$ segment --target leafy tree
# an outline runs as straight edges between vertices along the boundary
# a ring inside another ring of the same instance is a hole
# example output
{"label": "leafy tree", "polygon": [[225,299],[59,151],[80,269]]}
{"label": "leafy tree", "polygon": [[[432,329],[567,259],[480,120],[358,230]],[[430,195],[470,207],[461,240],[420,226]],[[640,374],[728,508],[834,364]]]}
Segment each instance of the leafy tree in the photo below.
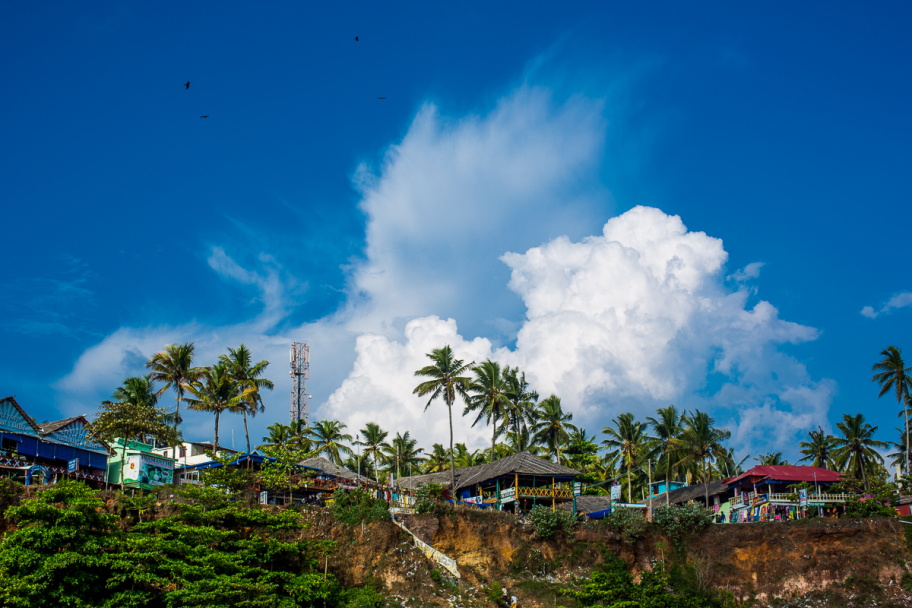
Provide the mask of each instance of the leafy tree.
{"label": "leafy tree", "polygon": [[809,440],[800,442],[800,452],[805,456],[797,461],[800,462],[810,461],[810,466],[819,467],[829,469],[834,466],[833,459],[833,451],[835,447],[835,442],[833,437],[825,434],[819,426],[817,431],[813,430],[809,431]]}
{"label": "leafy tree", "polygon": [[872,378],[872,382],[877,382],[880,386],[879,398],[892,391],[895,395],[897,402],[902,408],[905,424],[906,443],[905,448],[906,454],[905,461],[907,465],[906,475],[910,474],[909,464],[910,460],[909,430],[908,409],[905,405],[905,399],[909,397],[912,386],[912,378],[910,374],[912,367],[906,367],[902,358],[901,350],[894,346],[890,345],[879,354],[884,358],[872,366],[872,371],[877,372]]}
{"label": "leafy tree", "polygon": [[373,468],[377,477],[374,478],[379,482],[378,456],[382,454],[384,449],[389,445],[386,441],[389,432],[383,430],[376,422],[368,422],[360,433],[363,437],[360,443],[364,448],[362,458],[373,458]]}
{"label": "leafy tree", "polygon": [[595,442],[595,436],[587,436],[586,429],[577,429],[569,432],[569,440],[564,455],[569,461],[570,466],[582,472],[590,471],[598,467],[599,461],[598,451],[600,446]]}
{"label": "leafy tree", "polygon": [[[106,400],[101,404],[98,415],[91,425],[90,432],[95,438],[107,443],[113,443],[116,438],[147,443],[154,441],[169,445],[173,443],[174,437],[173,429],[167,424],[165,412],[156,407],[157,397],[153,382],[147,377],[129,377],[114,393],[111,400]],[[126,449],[121,449],[121,491],[124,487],[124,466]]]}
{"label": "leafy tree", "polygon": [[353,442],[352,436],[343,432],[348,426],[340,421],[328,420],[322,420],[315,423],[308,431],[308,437],[312,440],[315,453],[323,453],[332,462],[336,464],[342,464],[341,453],[350,456],[354,452],[342,441]]}
{"label": "leafy tree", "polygon": [[529,518],[535,532],[536,538],[546,539],[550,538],[560,533],[567,535],[571,533],[576,521],[576,517],[574,513],[562,509],[556,510],[540,505],[535,505],[529,513]]}
{"label": "leafy tree", "polygon": [[339,488],[333,494],[333,501],[330,507],[330,511],[340,522],[350,525],[357,525],[363,522],[368,523],[389,520],[389,506],[386,501],[375,498],[372,492],[360,490],[347,490]]}
{"label": "leafy tree", "polygon": [[535,434],[533,441],[544,444],[550,455],[555,456],[555,461],[560,465],[561,457],[561,445],[569,441],[569,431],[576,430],[576,426],[571,423],[573,413],[563,413],[560,398],[553,394],[541,402],[536,411],[536,421],[532,429]]}
{"label": "leafy tree", "polygon": [[670,541],[679,552],[683,552],[687,540],[694,534],[698,534],[712,524],[714,514],[710,509],[701,504],[695,502],[683,505],[659,506],[653,510],[653,523]]}
{"label": "leafy tree", "polygon": [[476,418],[473,422],[473,427],[484,417],[492,427],[492,441],[489,461],[493,462],[495,458],[495,446],[497,437],[503,429],[497,424],[505,418],[511,405],[508,394],[509,388],[508,382],[498,363],[488,359],[480,365],[474,366],[470,370],[475,374],[469,389],[471,396],[464,410],[463,415],[473,412],[477,412]]}
{"label": "leafy tree", "polygon": [[665,473],[665,485],[666,505],[670,505],[670,481],[674,464],[677,460],[677,448],[674,443],[683,430],[683,421],[686,411],[679,411],[673,404],[666,407],[657,409],[657,418],[647,417],[646,422],[652,426],[655,435],[648,447],[650,457],[657,457],[657,468]]}
{"label": "leafy tree", "polygon": [[[181,344],[173,344],[165,346],[164,350],[152,356],[145,365],[151,371],[149,376],[152,381],[165,383],[158,392],[159,396],[169,388],[174,388],[177,396],[175,414],[173,420],[174,437],[178,438],[178,425],[180,418],[180,406],[187,385],[199,379],[203,372],[203,368],[193,367],[192,362],[195,348],[193,342]],[[175,441],[173,456],[177,460],[177,441]]]}
{"label": "leafy tree", "polygon": [[257,447],[278,446],[285,446],[304,451],[311,451],[312,447],[312,442],[307,435],[309,428],[303,420],[293,420],[287,425],[277,422],[267,427],[270,434],[262,439],[264,443]]}
{"label": "leafy tree", "polygon": [[199,380],[188,385],[185,389],[193,396],[185,399],[190,409],[215,414],[213,449],[217,454],[219,449],[218,442],[219,421],[221,413],[233,409],[246,402],[250,398],[251,392],[249,388],[241,386],[232,374],[230,366],[226,363],[222,362],[216,365],[205,369]]}
{"label": "leafy tree", "polygon": [[512,434],[514,438],[513,453],[519,453],[530,448],[530,440],[532,436],[528,428],[536,422],[536,405],[539,399],[538,393],[530,388],[529,384],[526,380],[524,372],[520,372],[518,367],[511,368],[507,367],[504,371],[504,376],[507,383],[507,394],[509,401],[506,411],[506,417]]}
{"label": "leafy tree", "polygon": [[396,437],[383,450],[387,467],[391,471],[395,469],[397,479],[401,477],[401,471],[406,468],[419,467],[422,461],[420,454],[424,449],[417,448],[417,440],[411,438],[410,434],[407,430],[404,435],[397,433]]}
{"label": "leafy tree", "polygon": [[481,450],[477,450],[470,452],[464,443],[456,443],[456,448],[455,463],[457,467],[462,468],[470,467],[484,464],[485,460],[485,455]]}
{"label": "leafy tree", "polygon": [[636,421],[632,413],[623,413],[613,420],[614,427],[608,426],[601,431],[608,436],[602,443],[608,451],[610,455],[619,457],[627,471],[628,491],[628,501],[632,503],[632,489],[631,470],[637,463],[653,439],[645,433],[649,425]]}
{"label": "leafy tree", "polygon": [[286,497],[286,502],[295,488],[299,487],[313,477],[313,473],[306,469],[302,469],[299,465],[302,461],[314,456],[314,452],[308,452],[298,449],[294,445],[266,446],[264,452],[271,460],[264,462],[262,469],[256,474],[262,486],[276,490],[282,490]]}
{"label": "leafy tree", "polygon": [[449,467],[450,461],[450,455],[442,445],[443,444],[436,443],[432,445],[432,450],[424,464],[424,473],[433,473],[445,470]]}
{"label": "leafy tree", "polygon": [[835,424],[843,436],[835,438],[834,442],[836,447],[833,453],[837,466],[841,469],[850,471],[852,475],[862,480],[866,491],[870,488],[866,472],[872,462],[883,463],[883,459],[875,448],[887,448],[887,443],[872,438],[878,427],[866,423],[863,414],[854,415],[843,414],[843,422]]}
{"label": "leafy tree", "polygon": [[724,460],[729,457],[721,442],[730,438],[730,431],[716,428],[714,419],[706,413],[697,410],[693,415],[685,417],[685,426],[679,438],[674,442],[680,449],[682,456],[679,462],[685,466],[692,464],[696,466],[701,465],[705,492],[705,504],[709,505],[708,488],[711,475],[710,462],[713,458]]}
{"label": "leafy tree", "polygon": [[435,399],[441,396],[448,409],[450,432],[451,477],[451,488],[455,490],[455,468],[453,452],[453,436],[452,407],[458,395],[467,403],[470,399],[468,391],[471,385],[471,381],[469,377],[463,375],[473,364],[464,364],[463,360],[456,359],[450,346],[446,345],[442,348],[434,350],[426,356],[431,359],[432,364],[420,369],[415,372],[415,376],[432,378],[421,383],[412,392],[420,397],[429,396],[425,411]]}
{"label": "leafy tree", "polygon": [[228,348],[229,353],[220,356],[219,361],[228,366],[231,374],[240,389],[244,392],[245,398],[229,409],[233,412],[242,413],[244,422],[247,453],[251,453],[251,448],[247,420],[247,414],[254,418],[258,412],[264,412],[265,410],[260,393],[261,389],[273,390],[275,383],[262,377],[270,362],[263,360],[254,364],[252,355],[249,349],[242,343],[237,349]]}
{"label": "leafy tree", "polygon": [[789,464],[783,457],[782,452],[772,452],[763,454],[758,457],[753,458],[758,461],[761,466],[788,466]]}

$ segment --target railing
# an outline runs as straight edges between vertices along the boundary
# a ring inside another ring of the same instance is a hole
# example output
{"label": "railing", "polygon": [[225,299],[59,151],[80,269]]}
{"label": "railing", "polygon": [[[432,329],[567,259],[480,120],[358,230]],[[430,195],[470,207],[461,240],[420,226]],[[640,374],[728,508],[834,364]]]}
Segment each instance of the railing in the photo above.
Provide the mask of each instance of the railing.
{"label": "railing", "polygon": [[396,519],[394,514],[392,514],[392,519],[395,524],[411,536],[414,542],[415,546],[423,552],[427,558],[444,568],[458,579],[461,577],[455,560],[435,549],[420,539],[403,524]]}
{"label": "railing", "polygon": [[573,498],[572,490],[568,489],[545,487],[538,487],[534,488],[526,487],[519,487],[519,496],[529,498],[529,497],[558,498]]}
{"label": "railing", "polygon": [[[770,493],[768,494],[743,494],[737,497],[730,498],[729,502],[732,507],[743,505],[751,505],[757,499],[764,498],[771,502],[784,502],[794,504],[798,504],[797,493]],[[844,503],[854,496],[853,494],[808,494],[807,499],[809,503]]]}

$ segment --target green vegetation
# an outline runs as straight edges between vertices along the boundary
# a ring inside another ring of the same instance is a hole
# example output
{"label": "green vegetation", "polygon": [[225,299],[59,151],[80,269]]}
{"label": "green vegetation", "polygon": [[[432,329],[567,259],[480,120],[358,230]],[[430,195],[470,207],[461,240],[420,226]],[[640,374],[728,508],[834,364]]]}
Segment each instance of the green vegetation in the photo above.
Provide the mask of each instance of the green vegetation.
{"label": "green vegetation", "polygon": [[559,533],[566,535],[570,534],[575,524],[575,517],[571,512],[561,509],[553,510],[549,507],[537,505],[530,511],[529,516],[537,538],[546,539],[550,538]]}
{"label": "green vegetation", "polygon": [[298,515],[289,511],[276,515],[226,502],[204,504],[189,502],[180,506],[177,514],[165,518],[138,523],[124,531],[116,515],[103,513],[103,504],[85,484],[64,480],[19,506],[10,508],[7,515],[18,522],[18,528],[0,541],[0,605],[14,607],[91,606],[95,607],[156,606],[215,606],[272,607],[337,606],[339,601],[352,600],[359,606],[379,606],[366,592],[342,593],[336,578],[324,575],[317,558],[333,549],[324,542],[296,542],[285,534],[303,526]]}
{"label": "green vegetation", "polygon": [[636,541],[644,536],[646,532],[648,524],[642,511],[633,509],[623,508],[617,508],[611,512],[608,516],[601,520],[600,524],[620,534],[622,541],[628,545],[633,545]]}
{"label": "green vegetation", "polygon": [[351,490],[337,489],[333,494],[333,501],[330,507],[330,511],[340,522],[350,525],[358,525],[363,522],[368,523],[379,521],[389,520],[390,517],[386,501],[377,499],[369,492],[358,490]]}
{"label": "green vegetation", "polygon": [[712,511],[698,503],[691,503],[681,506],[659,506],[653,510],[653,525],[661,531],[669,540],[678,552],[683,552],[686,542],[690,537],[703,531],[712,523],[713,515]]}
{"label": "green vegetation", "polygon": [[421,514],[433,513],[439,515],[450,510],[449,503],[440,502],[444,492],[443,486],[439,484],[429,483],[418,487],[416,491],[416,501],[414,506],[416,513]]}

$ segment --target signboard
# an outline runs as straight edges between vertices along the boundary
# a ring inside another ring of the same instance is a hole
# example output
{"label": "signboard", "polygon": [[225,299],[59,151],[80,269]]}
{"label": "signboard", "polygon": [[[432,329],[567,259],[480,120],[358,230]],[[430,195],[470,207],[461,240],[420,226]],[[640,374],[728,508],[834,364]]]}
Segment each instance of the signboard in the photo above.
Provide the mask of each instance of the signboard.
{"label": "signboard", "polygon": [[78,471],[79,466],[79,462],[78,458],[68,461],[68,473],[74,473]]}
{"label": "signboard", "polygon": [[616,501],[620,500],[621,485],[615,485],[611,487],[611,501]]}
{"label": "signboard", "polygon": [[516,497],[516,487],[507,488],[500,491],[500,499],[502,503],[506,503],[514,501]]}
{"label": "signboard", "polygon": [[268,504],[268,492],[266,491],[261,491],[259,497],[259,504],[263,505]]}
{"label": "signboard", "polygon": [[163,485],[172,483],[174,463],[171,459],[165,459],[145,454],[128,456],[123,477],[124,481],[131,481],[149,485]]}
{"label": "signboard", "polygon": [[581,482],[574,482],[573,487],[573,495],[576,496],[580,496],[581,494]]}
{"label": "signboard", "polygon": [[807,489],[799,489],[798,492],[799,502],[799,506],[804,507],[808,505]]}
{"label": "signboard", "polygon": [[462,502],[470,504],[482,504],[483,502],[483,497],[479,496],[476,497],[470,497],[464,498],[463,497]]}

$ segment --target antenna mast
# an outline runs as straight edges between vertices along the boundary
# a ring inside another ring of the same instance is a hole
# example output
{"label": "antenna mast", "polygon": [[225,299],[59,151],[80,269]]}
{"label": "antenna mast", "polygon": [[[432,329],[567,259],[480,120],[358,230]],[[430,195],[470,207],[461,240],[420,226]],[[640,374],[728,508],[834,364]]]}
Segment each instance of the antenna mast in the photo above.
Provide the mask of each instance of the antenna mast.
{"label": "antenna mast", "polygon": [[309,348],[307,344],[294,342],[291,347],[290,354],[290,373],[292,380],[291,402],[290,409],[290,418],[292,422],[300,420],[307,424],[308,418],[308,401],[310,396],[306,391],[306,381],[309,377]]}

